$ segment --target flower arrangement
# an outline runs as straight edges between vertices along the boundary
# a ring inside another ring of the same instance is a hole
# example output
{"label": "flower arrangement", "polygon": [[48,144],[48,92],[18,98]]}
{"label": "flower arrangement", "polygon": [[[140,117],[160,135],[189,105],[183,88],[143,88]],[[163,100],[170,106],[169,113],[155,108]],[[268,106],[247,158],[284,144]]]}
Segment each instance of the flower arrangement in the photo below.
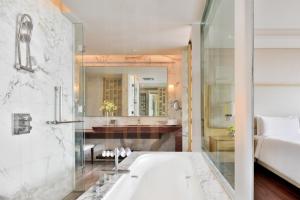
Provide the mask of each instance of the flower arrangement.
{"label": "flower arrangement", "polygon": [[102,105],[99,110],[102,111],[106,112],[107,113],[112,113],[117,110],[117,106],[112,102],[105,100],[104,101]]}
{"label": "flower arrangement", "polygon": [[228,127],[227,130],[231,136],[234,136],[235,134],[235,127],[236,126],[232,125]]}

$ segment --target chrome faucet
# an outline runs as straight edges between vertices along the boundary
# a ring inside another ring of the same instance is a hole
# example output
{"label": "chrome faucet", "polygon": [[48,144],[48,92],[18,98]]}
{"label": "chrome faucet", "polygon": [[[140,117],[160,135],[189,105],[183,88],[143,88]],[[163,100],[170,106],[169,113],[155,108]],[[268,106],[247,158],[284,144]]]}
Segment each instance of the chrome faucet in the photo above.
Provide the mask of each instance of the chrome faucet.
{"label": "chrome faucet", "polygon": [[118,167],[119,163],[118,159],[119,161],[119,155],[120,153],[118,148],[117,146],[114,150],[115,162],[115,168],[114,168],[117,173],[118,171]]}
{"label": "chrome faucet", "polygon": [[119,169],[119,158],[120,152],[117,146],[114,150],[115,160],[114,159],[115,163],[114,171],[116,174],[123,173],[128,173],[131,171],[129,170],[123,169]]}

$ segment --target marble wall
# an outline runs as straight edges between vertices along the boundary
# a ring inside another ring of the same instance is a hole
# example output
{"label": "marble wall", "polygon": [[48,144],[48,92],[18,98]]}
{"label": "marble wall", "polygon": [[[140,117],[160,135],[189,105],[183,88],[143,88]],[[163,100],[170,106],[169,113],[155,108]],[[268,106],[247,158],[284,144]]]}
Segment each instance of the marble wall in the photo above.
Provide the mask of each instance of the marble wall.
{"label": "marble wall", "polygon": [[[0,200],[10,199],[51,200],[60,200],[73,189],[74,153],[74,137],[72,125],[47,125],[45,121],[54,119],[54,86],[62,85],[64,90],[63,101],[63,119],[72,119],[72,87],[73,81],[72,76],[73,54],[73,31],[72,24],[53,6],[49,0],[0,0],[0,83],[0,174]],[[35,72],[30,73],[14,69],[15,59],[15,39],[17,14],[26,13],[32,16],[34,26],[32,35],[31,48]],[[16,136],[12,135],[12,113],[30,113],[33,119],[32,124],[32,130],[30,134]]]}
{"label": "marble wall", "polygon": [[190,122],[189,121],[189,87],[192,87],[190,86],[189,85],[189,65],[188,61],[189,62],[188,58],[189,54],[188,48],[187,47],[183,50],[182,55],[182,94],[181,98],[182,110],[182,147],[183,151],[188,151],[189,143],[188,145],[189,139],[189,127],[188,127]]}

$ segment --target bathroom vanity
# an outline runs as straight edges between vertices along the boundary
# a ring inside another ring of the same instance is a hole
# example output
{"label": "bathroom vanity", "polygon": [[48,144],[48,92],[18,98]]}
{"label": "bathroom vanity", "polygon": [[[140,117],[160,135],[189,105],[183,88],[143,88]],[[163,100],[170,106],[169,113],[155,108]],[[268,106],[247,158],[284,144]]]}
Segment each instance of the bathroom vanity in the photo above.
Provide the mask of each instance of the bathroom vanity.
{"label": "bathroom vanity", "polygon": [[100,126],[94,127],[91,129],[85,129],[84,131],[86,140],[87,139],[123,139],[121,138],[128,139],[159,139],[165,134],[174,134],[175,136],[175,150],[178,151],[182,151],[182,126],[180,125],[120,125],[116,126]]}

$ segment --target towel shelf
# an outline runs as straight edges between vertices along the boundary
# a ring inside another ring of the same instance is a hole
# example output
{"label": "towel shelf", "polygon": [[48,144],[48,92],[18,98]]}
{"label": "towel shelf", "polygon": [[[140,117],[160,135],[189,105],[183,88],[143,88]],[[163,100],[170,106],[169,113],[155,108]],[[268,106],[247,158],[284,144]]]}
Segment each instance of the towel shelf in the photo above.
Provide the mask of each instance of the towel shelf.
{"label": "towel shelf", "polygon": [[60,124],[75,123],[80,123],[85,121],[77,120],[73,120],[75,121],[49,121],[45,122],[48,124],[52,124],[55,125]]}
{"label": "towel shelf", "polygon": [[56,125],[61,124],[76,123],[80,123],[84,121],[79,120],[69,120],[71,121],[66,120],[62,120],[62,110],[63,92],[62,86],[55,86],[54,89],[55,102],[54,103],[54,120],[50,121],[46,121],[46,124]]}

